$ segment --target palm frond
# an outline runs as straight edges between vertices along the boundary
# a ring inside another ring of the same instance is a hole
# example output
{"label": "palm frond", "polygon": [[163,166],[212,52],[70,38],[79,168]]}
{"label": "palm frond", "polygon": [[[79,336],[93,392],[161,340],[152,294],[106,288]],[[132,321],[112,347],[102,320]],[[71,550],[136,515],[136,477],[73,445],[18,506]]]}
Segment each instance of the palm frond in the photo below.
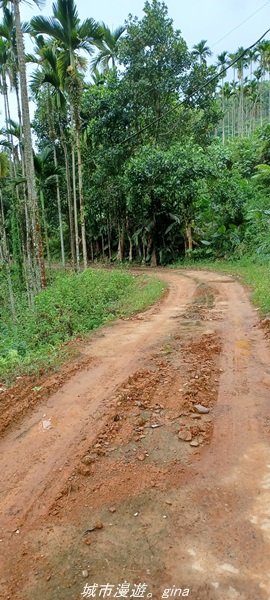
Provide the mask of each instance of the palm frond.
{"label": "palm frond", "polygon": [[41,8],[45,6],[46,2],[46,0],[33,0],[33,1],[39,9],[40,8]]}
{"label": "palm frond", "polygon": [[26,63],[32,63],[37,64],[39,63],[39,59],[38,59],[37,55],[28,53],[25,54],[25,59]]}
{"label": "palm frond", "polygon": [[2,139],[4,140],[0,140],[0,146],[1,146],[10,150],[12,150],[12,146],[11,142],[8,141],[8,140]]}
{"label": "palm frond", "polygon": [[99,23],[97,22],[92,18],[87,18],[78,28],[78,35],[81,39],[81,40],[85,39],[89,41],[90,43],[94,43],[95,40],[101,40],[103,36],[103,29]]}
{"label": "palm frond", "polygon": [[56,39],[61,43],[64,44],[66,40],[66,34],[64,29],[59,21],[52,17],[37,16],[32,19],[30,23],[33,34],[44,34]]}
{"label": "palm frond", "polygon": [[123,26],[120,26],[113,31],[113,36],[115,40],[118,40],[123,34],[126,30],[126,26],[125,25],[121,25]]}
{"label": "palm frond", "polygon": [[6,40],[9,40],[10,38],[10,31],[7,26],[3,23],[1,23],[0,26],[0,36]]}
{"label": "palm frond", "polygon": [[46,62],[50,65],[51,69],[55,71],[57,70],[57,57],[55,51],[52,46],[50,46],[46,45],[42,50],[42,56]]}
{"label": "palm frond", "polygon": [[14,26],[14,18],[13,13],[8,7],[4,7],[3,12],[3,22],[5,25],[9,30],[11,32]]}
{"label": "palm frond", "polygon": [[30,22],[25,21],[21,23],[21,28],[23,33],[25,33],[30,34],[31,32],[31,27]]}
{"label": "palm frond", "polygon": [[68,32],[78,28],[79,20],[79,16],[77,7],[74,0],[57,0],[57,2],[54,2],[52,6],[54,18],[58,20],[68,35]]}
{"label": "palm frond", "polygon": [[[92,54],[93,52],[93,42],[92,42],[88,40],[81,40],[79,44],[80,49],[81,49],[85,50],[88,54]],[[75,48],[77,48],[77,44],[76,43]]]}
{"label": "palm frond", "polygon": [[30,87],[33,93],[36,94],[40,91],[41,86],[44,84],[44,73],[42,70],[38,69],[37,69],[32,73],[30,81]]}

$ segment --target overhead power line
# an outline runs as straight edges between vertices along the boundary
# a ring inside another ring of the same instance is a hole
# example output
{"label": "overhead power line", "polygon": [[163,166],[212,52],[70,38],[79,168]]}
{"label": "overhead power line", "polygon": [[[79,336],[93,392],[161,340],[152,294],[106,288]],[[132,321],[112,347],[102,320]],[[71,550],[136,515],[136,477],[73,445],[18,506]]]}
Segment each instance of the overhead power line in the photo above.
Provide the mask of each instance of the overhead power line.
{"label": "overhead power line", "polygon": [[[209,79],[201,86],[196,89],[190,95],[190,99],[195,94],[203,90],[214,81],[219,78],[224,74],[232,67],[251,50],[259,44],[263,39],[270,31],[269,27],[259,38],[242,52],[233,59],[229,64],[214,75]],[[156,124],[169,114],[175,111],[177,107],[172,107],[159,116],[154,119],[148,124],[143,127],[138,131],[126,137],[123,141],[115,145],[119,146],[123,145],[132,139],[136,137]],[[184,104],[183,100],[180,104]]]}
{"label": "overhead power line", "polygon": [[266,2],[255,11],[251,14],[244,20],[215,42],[212,45],[211,43],[211,47],[214,47],[226,38],[232,33],[239,29],[239,28],[250,20],[260,12],[268,5],[270,4],[270,0],[266,0],[268,1]]}

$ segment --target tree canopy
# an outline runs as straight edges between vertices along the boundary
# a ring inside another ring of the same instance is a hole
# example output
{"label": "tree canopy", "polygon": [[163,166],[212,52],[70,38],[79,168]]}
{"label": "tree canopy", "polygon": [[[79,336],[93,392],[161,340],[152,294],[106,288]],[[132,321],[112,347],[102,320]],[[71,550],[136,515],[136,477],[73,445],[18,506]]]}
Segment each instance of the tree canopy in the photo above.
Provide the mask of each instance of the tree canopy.
{"label": "tree canopy", "polygon": [[[246,252],[268,252],[269,244],[268,198],[270,158],[270,42],[265,40],[248,53],[241,46],[234,52],[224,51],[215,58],[205,39],[189,48],[180,31],[176,29],[165,4],[157,0],[146,0],[142,18],[131,15],[112,32],[106,23],[89,18],[81,20],[75,0],[55,0],[51,17],[35,16],[29,24],[22,23],[19,0],[2,3],[2,21],[0,25],[0,82],[5,122],[1,135],[1,247],[0,260],[9,283],[9,304],[15,312],[13,285],[19,286],[31,305],[38,290],[46,285],[46,263],[60,260],[64,268],[68,263],[77,271],[98,260],[113,262],[122,261],[157,265],[185,258],[239,256]],[[10,112],[10,91],[16,94],[17,120]],[[29,92],[35,104],[35,114],[31,123],[28,98]],[[24,36],[32,39],[33,51],[25,54]],[[227,67],[231,60],[235,61],[233,68]]]}

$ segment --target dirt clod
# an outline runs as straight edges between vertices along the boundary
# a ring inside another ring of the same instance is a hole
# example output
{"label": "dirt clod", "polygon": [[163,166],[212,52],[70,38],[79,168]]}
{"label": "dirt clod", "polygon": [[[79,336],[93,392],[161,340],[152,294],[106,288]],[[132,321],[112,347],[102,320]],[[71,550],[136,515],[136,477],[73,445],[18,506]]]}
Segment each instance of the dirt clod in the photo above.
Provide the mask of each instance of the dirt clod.
{"label": "dirt clod", "polygon": [[188,442],[192,440],[192,435],[190,431],[191,430],[183,429],[178,432],[178,437],[180,440]]}
{"label": "dirt clod", "polygon": [[95,457],[90,455],[91,454],[86,454],[88,455],[85,455],[82,459],[83,464],[88,465],[93,464],[95,461]]}
{"label": "dirt clod", "polygon": [[210,410],[209,408],[204,406],[200,404],[195,404],[194,407],[199,414],[207,414],[211,411]]}
{"label": "dirt clod", "polygon": [[146,456],[145,454],[139,454],[137,457],[138,460],[142,462],[143,461],[145,460]]}
{"label": "dirt clod", "polygon": [[84,465],[79,465],[78,469],[78,473],[83,476],[89,476],[91,473],[91,469],[88,467]]}
{"label": "dirt clod", "polygon": [[199,445],[199,444],[198,440],[193,440],[190,442],[190,446],[193,447],[198,447]]}

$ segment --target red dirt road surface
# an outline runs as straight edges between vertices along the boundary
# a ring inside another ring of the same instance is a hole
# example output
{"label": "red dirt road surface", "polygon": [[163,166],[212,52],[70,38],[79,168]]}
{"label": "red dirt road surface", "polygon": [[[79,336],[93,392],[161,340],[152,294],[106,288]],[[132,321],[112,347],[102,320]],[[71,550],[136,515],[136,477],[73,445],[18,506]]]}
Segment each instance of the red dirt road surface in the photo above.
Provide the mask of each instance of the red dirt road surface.
{"label": "red dirt road surface", "polygon": [[34,383],[24,379],[6,396],[1,405],[2,429],[0,463],[0,598],[7,600],[77,600],[84,597],[107,598],[149,598],[188,597],[194,600],[270,600],[270,351],[255,310],[251,306],[247,291],[233,278],[207,272],[159,270],[155,274],[169,283],[169,289],[161,302],[140,315],[117,322],[98,331],[81,350],[81,364],[62,368],[61,372]]}

